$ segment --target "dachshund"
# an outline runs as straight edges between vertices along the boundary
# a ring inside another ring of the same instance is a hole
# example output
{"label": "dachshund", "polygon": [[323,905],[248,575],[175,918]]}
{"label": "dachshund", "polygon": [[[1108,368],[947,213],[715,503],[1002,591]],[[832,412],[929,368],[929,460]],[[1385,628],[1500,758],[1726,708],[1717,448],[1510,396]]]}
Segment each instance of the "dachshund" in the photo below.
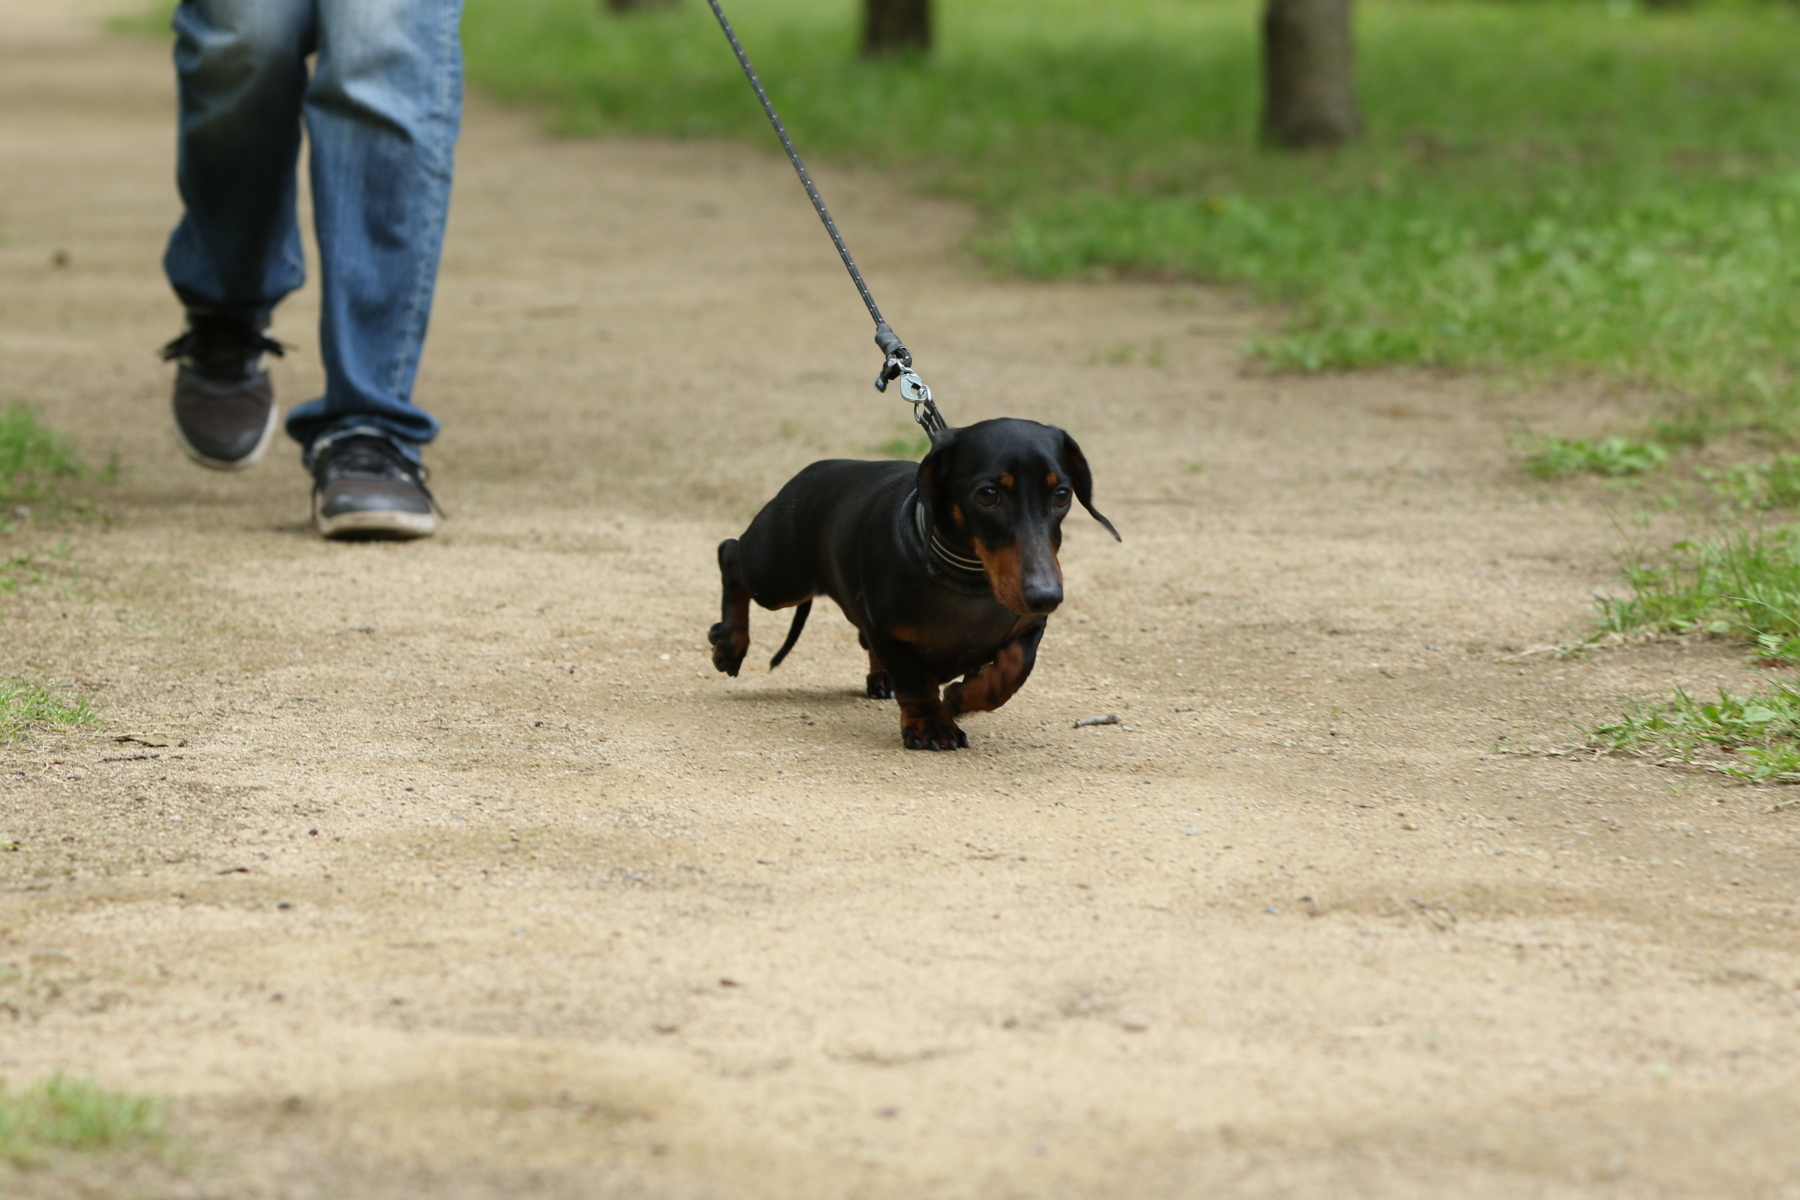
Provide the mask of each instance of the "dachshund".
{"label": "dachshund", "polygon": [[936,433],[922,462],[826,460],[805,467],[759,512],[742,535],[717,547],[723,590],[722,619],[709,630],[715,668],[735,678],[749,649],[749,606],[797,609],[771,670],[785,659],[804,629],[814,596],[829,595],[856,627],[869,658],[867,695],[898,700],[903,743],[908,749],[953,750],[969,745],[956,716],[998,709],[1028,680],[1048,618],[1065,596],[1058,554],[1062,523],[1074,499],[1119,541],[1114,525],[1093,506],[1090,467],[1075,440],[1057,427],[1004,417]]}

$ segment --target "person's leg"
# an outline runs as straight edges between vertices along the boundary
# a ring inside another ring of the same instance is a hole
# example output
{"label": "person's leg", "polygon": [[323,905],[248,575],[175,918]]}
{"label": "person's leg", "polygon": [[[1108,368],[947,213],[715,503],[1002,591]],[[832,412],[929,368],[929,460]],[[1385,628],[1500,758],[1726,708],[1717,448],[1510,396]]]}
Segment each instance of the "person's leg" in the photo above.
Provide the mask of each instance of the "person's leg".
{"label": "person's leg", "polygon": [[315,468],[315,450],[350,435],[370,433],[386,437],[416,464],[419,446],[437,435],[438,422],[413,402],[412,392],[428,323],[450,194],[453,149],[459,127],[462,91],[459,0],[317,0],[318,56],[303,102],[323,283],[321,341],[327,384],[325,396],[295,408],[288,416],[287,431],[306,448],[307,465]]}
{"label": "person's leg", "polygon": [[300,140],[300,110],[311,43],[313,0],[183,0],[173,18],[179,99],[178,186],[186,209],[164,253],[165,271],[187,312],[187,330],[164,349],[164,358],[180,360],[173,397],[174,428],[183,450],[203,466],[229,471],[249,467],[261,458],[279,421],[271,383],[262,366],[263,354],[282,350],[263,333],[275,304],[302,283],[304,271],[295,211],[296,163]]}
{"label": "person's leg", "polygon": [[274,305],[303,282],[304,268],[295,210],[301,103],[306,84],[305,57],[311,50],[313,0],[183,0],[173,18],[179,99],[178,185],[186,211],[169,242],[164,261],[171,284],[190,313],[229,318],[259,331],[266,327]]}

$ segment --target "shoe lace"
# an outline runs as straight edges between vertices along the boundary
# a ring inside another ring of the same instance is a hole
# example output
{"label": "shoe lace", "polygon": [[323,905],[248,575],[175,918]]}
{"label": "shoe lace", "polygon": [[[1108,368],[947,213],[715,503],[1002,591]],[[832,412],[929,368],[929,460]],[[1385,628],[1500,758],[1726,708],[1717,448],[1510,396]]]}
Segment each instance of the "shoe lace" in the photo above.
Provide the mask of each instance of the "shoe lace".
{"label": "shoe lace", "polygon": [[314,463],[314,497],[322,491],[329,470],[341,476],[370,476],[402,480],[418,488],[432,508],[442,517],[447,515],[427,485],[430,473],[422,464],[415,463],[387,438],[358,434],[333,441],[317,452]]}
{"label": "shoe lace", "polygon": [[262,353],[284,358],[287,346],[242,322],[231,318],[190,314],[189,328],[161,349],[163,361],[183,360],[190,363],[203,374],[247,373],[248,364]]}

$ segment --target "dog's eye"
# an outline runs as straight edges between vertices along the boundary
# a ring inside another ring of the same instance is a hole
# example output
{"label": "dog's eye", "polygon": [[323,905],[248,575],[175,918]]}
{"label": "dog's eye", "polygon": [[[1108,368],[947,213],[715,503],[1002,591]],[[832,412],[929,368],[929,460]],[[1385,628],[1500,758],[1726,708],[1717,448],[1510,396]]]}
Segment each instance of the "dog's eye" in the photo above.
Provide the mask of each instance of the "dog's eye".
{"label": "dog's eye", "polygon": [[992,506],[998,503],[1000,496],[1000,492],[998,488],[991,485],[987,485],[976,489],[975,494],[976,499],[984,506]]}
{"label": "dog's eye", "polygon": [[1070,504],[1071,496],[1071,489],[1064,487],[1059,487],[1052,493],[1053,504],[1058,508],[1065,508]]}

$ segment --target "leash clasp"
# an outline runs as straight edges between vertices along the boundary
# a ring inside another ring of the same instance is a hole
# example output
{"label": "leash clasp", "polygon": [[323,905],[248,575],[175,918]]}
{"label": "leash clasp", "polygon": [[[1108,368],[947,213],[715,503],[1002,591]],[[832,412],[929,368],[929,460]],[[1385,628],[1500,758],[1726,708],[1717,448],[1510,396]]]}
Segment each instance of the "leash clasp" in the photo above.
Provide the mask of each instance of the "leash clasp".
{"label": "leash clasp", "polygon": [[931,403],[930,389],[916,372],[909,368],[905,368],[899,373],[901,397],[917,405]]}
{"label": "leash clasp", "polygon": [[901,397],[913,404],[913,418],[929,434],[940,432],[946,429],[947,425],[932,399],[930,389],[916,372],[907,366],[899,371]]}
{"label": "leash clasp", "polygon": [[890,381],[899,379],[902,398],[914,404],[914,420],[931,435],[949,428],[932,400],[930,389],[913,369],[911,354],[885,321],[878,321],[875,340],[886,356],[883,367],[875,383],[876,389],[884,394]]}

